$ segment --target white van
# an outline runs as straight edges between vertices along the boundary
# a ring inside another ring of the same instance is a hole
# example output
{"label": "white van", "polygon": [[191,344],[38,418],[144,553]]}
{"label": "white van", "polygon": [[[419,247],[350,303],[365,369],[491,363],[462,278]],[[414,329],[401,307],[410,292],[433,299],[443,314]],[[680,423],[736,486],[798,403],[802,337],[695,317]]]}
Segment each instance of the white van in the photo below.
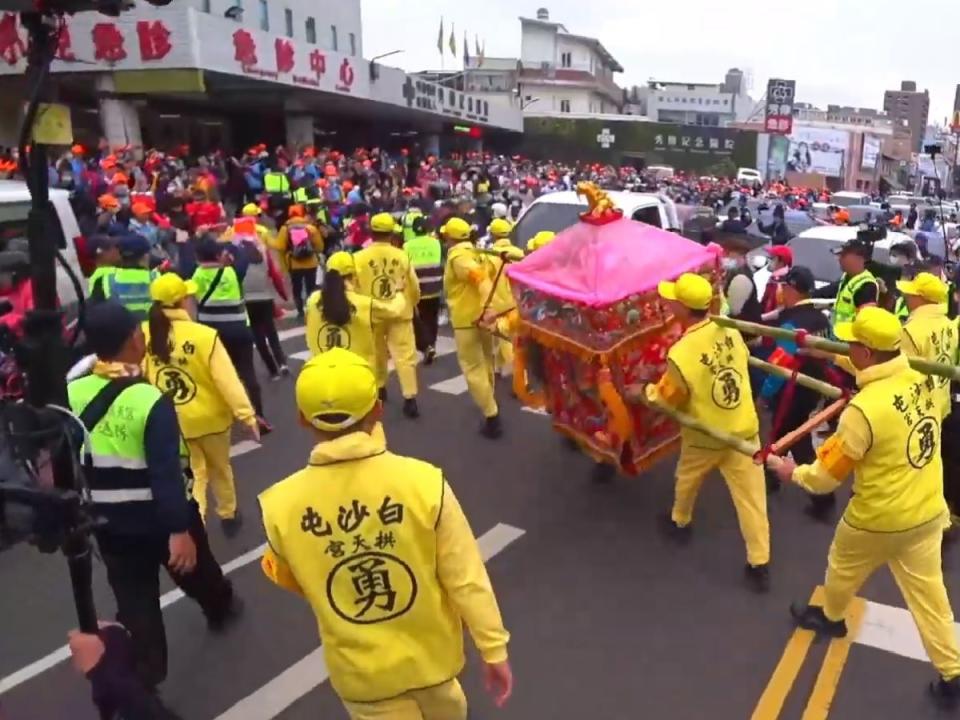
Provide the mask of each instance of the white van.
{"label": "white van", "polygon": [[752,168],[739,168],[737,172],[736,181],[739,183],[746,183],[750,185],[753,185],[757,183],[763,183],[763,177],[759,170]]}
{"label": "white van", "polygon": [[862,192],[852,191],[840,191],[830,195],[830,204],[840,207],[847,207],[863,205],[869,205],[871,201],[870,195]]}
{"label": "white van", "polygon": [[[519,217],[512,234],[514,244],[524,249],[528,240],[541,231],[561,232],[579,221],[579,215],[589,209],[585,198],[574,191],[561,191],[542,195],[530,204]],[[621,191],[605,191],[607,195],[617,208],[623,210],[624,217],[668,230],[680,232],[682,229],[674,202],[662,194],[640,193]]]}
{"label": "white van", "polygon": [[[69,200],[69,192],[62,189],[51,189],[49,193],[56,217],[50,228],[62,256],[80,282],[82,293],[86,294],[86,281],[79,265],[76,248],[78,241],[82,241],[80,229]],[[31,197],[25,182],[13,180],[0,180],[0,241],[27,237],[27,224],[31,203]],[[68,318],[72,320],[77,316],[79,302],[72,280],[58,261],[56,268],[58,298]]]}

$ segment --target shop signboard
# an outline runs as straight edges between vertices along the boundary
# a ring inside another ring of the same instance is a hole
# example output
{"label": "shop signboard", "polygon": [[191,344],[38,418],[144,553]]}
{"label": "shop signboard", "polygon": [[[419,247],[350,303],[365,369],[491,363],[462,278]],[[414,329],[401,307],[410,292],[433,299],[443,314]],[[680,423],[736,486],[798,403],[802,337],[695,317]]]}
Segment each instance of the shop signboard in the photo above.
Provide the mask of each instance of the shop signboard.
{"label": "shop signboard", "polygon": [[863,135],[863,143],[861,168],[865,170],[873,170],[877,167],[881,150],[881,139],[875,136]]}
{"label": "shop signboard", "polygon": [[796,86],[796,81],[771,78],[767,86],[764,129],[767,133],[778,135],[790,135],[793,129],[793,109]]}

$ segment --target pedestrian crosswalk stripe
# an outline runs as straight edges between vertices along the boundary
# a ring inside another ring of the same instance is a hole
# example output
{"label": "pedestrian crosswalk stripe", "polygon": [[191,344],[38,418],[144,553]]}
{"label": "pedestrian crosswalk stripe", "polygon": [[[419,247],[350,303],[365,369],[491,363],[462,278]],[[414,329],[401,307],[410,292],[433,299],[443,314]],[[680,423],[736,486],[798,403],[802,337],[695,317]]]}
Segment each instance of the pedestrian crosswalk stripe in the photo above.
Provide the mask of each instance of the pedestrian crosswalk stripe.
{"label": "pedestrian crosswalk stripe", "polygon": [[[443,357],[455,353],[456,347],[453,338],[445,336],[438,336],[435,348],[437,357]],[[304,350],[289,354],[288,358],[301,362],[305,362],[310,359],[311,355],[310,350]],[[393,362],[389,361],[389,370],[393,370]]]}
{"label": "pedestrian crosswalk stripe", "polygon": [[230,457],[236,457],[258,449],[262,446],[260,443],[253,440],[244,440],[230,446]]}
{"label": "pedestrian crosswalk stripe", "polygon": [[[254,718],[269,720],[278,716],[287,708],[326,681],[329,676],[323,656],[323,648],[320,646],[248,696],[242,699],[215,719],[218,720],[247,720]],[[525,534],[524,530],[505,524],[499,523],[478,539],[482,557],[487,562]]]}
{"label": "pedestrian crosswalk stripe", "polygon": [[460,395],[468,391],[466,379],[463,375],[459,375],[452,378],[431,385],[430,389],[447,394],[454,395]]}

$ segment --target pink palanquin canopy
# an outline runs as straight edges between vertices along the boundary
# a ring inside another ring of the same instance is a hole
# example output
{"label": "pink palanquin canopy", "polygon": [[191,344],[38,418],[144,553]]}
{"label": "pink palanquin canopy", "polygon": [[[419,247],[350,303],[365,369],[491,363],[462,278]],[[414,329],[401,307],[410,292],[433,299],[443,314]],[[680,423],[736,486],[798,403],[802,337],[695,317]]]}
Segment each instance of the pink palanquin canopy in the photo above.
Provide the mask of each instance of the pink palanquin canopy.
{"label": "pink palanquin canopy", "polygon": [[645,293],[655,288],[660,281],[674,279],[684,272],[698,270],[705,265],[716,261],[715,251],[674,233],[625,218],[604,224],[578,223],[557,235],[553,241],[519,262],[508,266],[507,273],[511,280],[555,298],[573,301],[595,307],[610,305],[634,294]]}

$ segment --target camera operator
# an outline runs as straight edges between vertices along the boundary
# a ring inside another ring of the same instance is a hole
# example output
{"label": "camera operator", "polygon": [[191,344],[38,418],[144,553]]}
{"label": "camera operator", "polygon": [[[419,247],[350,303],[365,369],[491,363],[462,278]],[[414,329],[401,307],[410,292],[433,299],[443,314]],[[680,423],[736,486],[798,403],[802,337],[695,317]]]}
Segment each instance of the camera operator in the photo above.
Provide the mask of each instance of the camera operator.
{"label": "camera operator", "polygon": [[124,627],[114,624],[102,624],[97,634],[71,631],[68,636],[68,643],[72,656],[74,668],[91,682],[93,701],[100,707],[105,709],[111,718],[117,714],[126,720],[181,720],[178,716],[167,708],[152,694],[145,689],[133,671],[130,655],[130,638]]}
{"label": "camera operator", "polygon": [[202,521],[181,468],[183,447],[173,401],[141,377],[141,367],[147,343],[136,315],[110,299],[90,308],[86,319],[87,337],[97,360],[90,375],[71,381],[68,386],[70,406],[90,432],[87,461],[87,481],[96,511],[107,523],[95,532],[118,608],[118,619],[131,633],[135,667],[144,685],[154,689],[167,675],[167,648],[160,600],[159,567],[164,566],[176,584],[201,606],[211,631],[222,630],[240,610],[231,586],[211,552]]}

